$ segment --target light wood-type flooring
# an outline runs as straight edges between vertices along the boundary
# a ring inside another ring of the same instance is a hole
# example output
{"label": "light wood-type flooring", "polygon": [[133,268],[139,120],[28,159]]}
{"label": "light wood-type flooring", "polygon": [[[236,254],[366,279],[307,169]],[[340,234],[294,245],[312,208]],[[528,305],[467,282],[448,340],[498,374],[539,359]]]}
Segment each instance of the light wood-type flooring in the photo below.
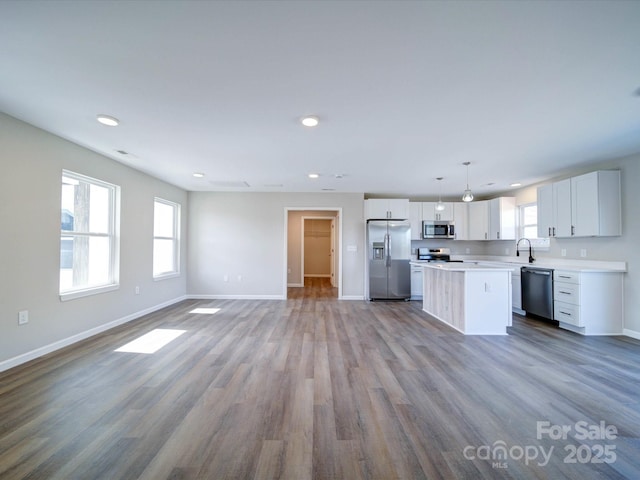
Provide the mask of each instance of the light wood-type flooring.
{"label": "light wood-type flooring", "polygon": [[[464,336],[423,313],[419,302],[337,301],[331,288],[321,291],[310,286],[290,292],[289,300],[190,300],[169,307],[19,367],[0,374],[0,479],[294,479],[473,479],[488,478],[595,479],[640,478],[640,342],[626,337],[582,337],[545,322],[515,316],[509,336]],[[115,352],[124,344],[154,329],[180,329],[186,332],[153,354]],[[549,438],[547,431],[560,432],[568,426],[567,438]],[[577,440],[583,430],[593,431],[597,439]],[[538,435],[537,422],[548,422],[546,431]],[[545,463],[540,448],[549,456]]]}

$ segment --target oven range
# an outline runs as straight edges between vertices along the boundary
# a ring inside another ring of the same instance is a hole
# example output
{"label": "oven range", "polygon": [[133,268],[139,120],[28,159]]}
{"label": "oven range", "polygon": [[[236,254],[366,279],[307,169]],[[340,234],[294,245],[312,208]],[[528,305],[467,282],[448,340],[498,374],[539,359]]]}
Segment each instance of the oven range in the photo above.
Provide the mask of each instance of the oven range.
{"label": "oven range", "polygon": [[462,262],[462,260],[452,260],[450,256],[450,248],[418,248],[416,259],[416,261],[421,262]]}

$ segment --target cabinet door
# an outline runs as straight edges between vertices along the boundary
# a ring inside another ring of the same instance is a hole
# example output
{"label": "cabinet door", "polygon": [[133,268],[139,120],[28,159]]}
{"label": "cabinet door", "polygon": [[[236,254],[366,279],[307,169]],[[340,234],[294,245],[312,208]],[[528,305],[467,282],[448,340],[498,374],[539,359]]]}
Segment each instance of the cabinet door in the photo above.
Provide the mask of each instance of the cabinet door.
{"label": "cabinet door", "polygon": [[437,202],[423,202],[423,220],[432,221],[453,221],[454,219],[453,204],[449,202],[443,202],[444,210],[440,211],[436,210]]}
{"label": "cabinet door", "polygon": [[553,184],[554,221],[555,231],[555,236],[560,237],[572,237],[572,208],[571,179],[567,179]]}
{"label": "cabinet door", "polygon": [[422,202],[422,219],[426,221],[434,221],[436,220],[435,211],[435,207],[436,203],[434,202]]}
{"label": "cabinet door", "polygon": [[411,298],[417,299],[423,297],[423,271],[422,267],[411,267]]}
{"label": "cabinet door", "polygon": [[597,172],[593,172],[588,174],[575,177],[571,179],[571,196],[573,236],[595,236],[599,234],[598,188],[598,181]]}
{"label": "cabinet door", "polygon": [[437,203],[434,204],[435,218],[438,221],[454,221],[453,203],[447,202],[443,202],[444,209],[440,211],[436,210],[435,207]]}
{"label": "cabinet door", "polygon": [[489,202],[487,201],[476,201],[468,204],[469,228],[469,240],[488,240]]}
{"label": "cabinet door", "polygon": [[388,199],[388,209],[391,213],[390,214],[390,218],[399,219],[409,219],[410,212],[409,211],[409,199]]}
{"label": "cabinet door", "polygon": [[387,218],[388,206],[388,199],[369,199],[365,201],[365,219],[383,219]]}
{"label": "cabinet door", "polygon": [[489,240],[515,240],[516,231],[515,226],[515,197],[500,197],[489,201]]}
{"label": "cabinet door", "polygon": [[409,218],[411,226],[411,240],[422,240],[422,202],[409,202]]}
{"label": "cabinet door", "polygon": [[553,189],[553,184],[549,184],[537,188],[537,226],[538,232],[537,234],[539,238],[544,238],[553,236],[554,218]]}
{"label": "cabinet door", "polygon": [[512,284],[512,308],[520,310],[522,309],[522,304],[521,281],[521,276],[512,273],[512,278],[511,276]]}
{"label": "cabinet door", "polygon": [[454,218],[453,216],[454,224],[455,240],[469,240],[468,215],[468,204],[463,202],[453,202]]}

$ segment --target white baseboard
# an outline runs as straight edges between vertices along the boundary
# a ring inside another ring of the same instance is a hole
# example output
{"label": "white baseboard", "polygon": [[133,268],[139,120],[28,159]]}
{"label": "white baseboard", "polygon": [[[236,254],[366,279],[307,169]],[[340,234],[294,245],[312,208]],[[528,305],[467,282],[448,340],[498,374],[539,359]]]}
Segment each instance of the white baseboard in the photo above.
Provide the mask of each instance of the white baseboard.
{"label": "white baseboard", "polygon": [[38,348],[4,361],[0,362],[0,372],[7,370],[37,358],[65,347],[105,331],[166,307],[187,299],[187,296],[182,296],[131,314],[121,318],[79,333],[72,336]]}
{"label": "white baseboard", "polygon": [[281,295],[219,295],[187,295],[187,299],[206,300],[224,299],[241,300],[286,300],[286,297]]}
{"label": "white baseboard", "polygon": [[287,287],[304,287],[304,284],[298,283],[291,283],[287,284]]}
{"label": "white baseboard", "polygon": [[364,296],[360,295],[344,295],[338,299],[340,300],[357,301],[361,301],[365,300]]}
{"label": "white baseboard", "polygon": [[628,336],[632,338],[640,340],[640,332],[629,329],[623,329],[623,335]]}

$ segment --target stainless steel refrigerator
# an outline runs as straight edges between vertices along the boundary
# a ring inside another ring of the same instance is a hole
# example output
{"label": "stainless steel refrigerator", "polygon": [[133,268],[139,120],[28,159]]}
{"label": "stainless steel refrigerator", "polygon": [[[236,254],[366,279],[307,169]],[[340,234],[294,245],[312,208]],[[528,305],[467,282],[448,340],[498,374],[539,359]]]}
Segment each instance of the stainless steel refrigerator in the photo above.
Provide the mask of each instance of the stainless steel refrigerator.
{"label": "stainless steel refrigerator", "polygon": [[411,295],[410,274],[411,231],[409,220],[367,220],[367,229],[369,294],[369,300],[384,299],[409,299]]}

